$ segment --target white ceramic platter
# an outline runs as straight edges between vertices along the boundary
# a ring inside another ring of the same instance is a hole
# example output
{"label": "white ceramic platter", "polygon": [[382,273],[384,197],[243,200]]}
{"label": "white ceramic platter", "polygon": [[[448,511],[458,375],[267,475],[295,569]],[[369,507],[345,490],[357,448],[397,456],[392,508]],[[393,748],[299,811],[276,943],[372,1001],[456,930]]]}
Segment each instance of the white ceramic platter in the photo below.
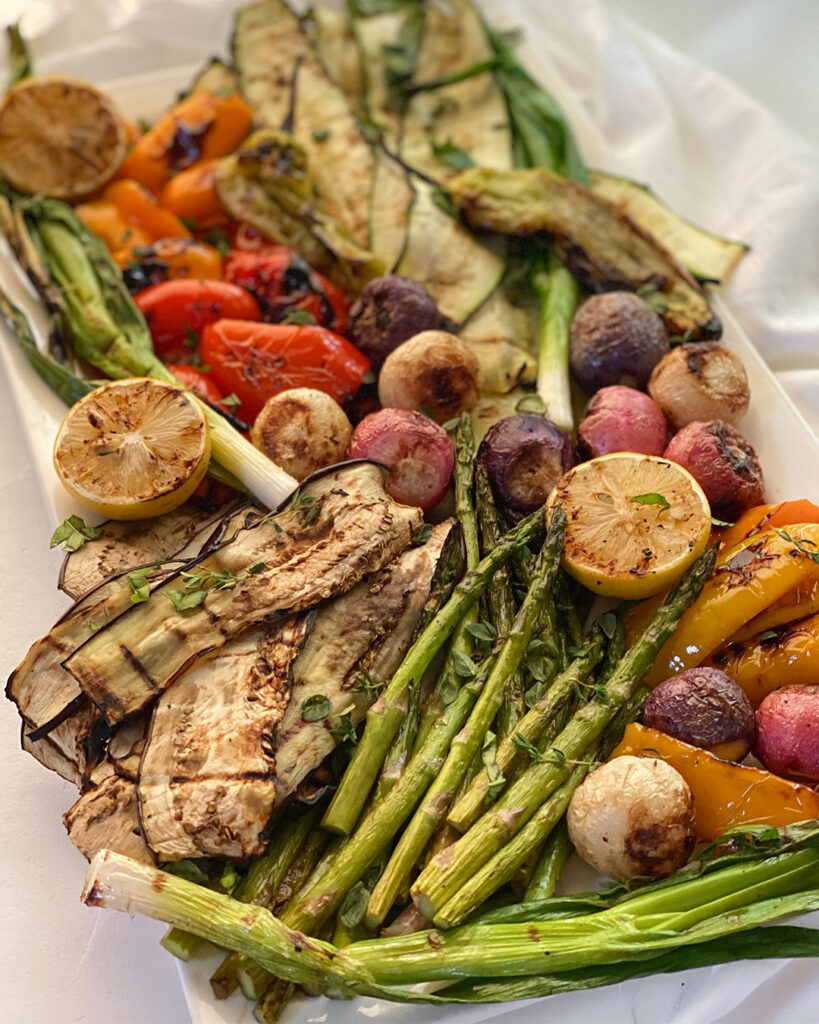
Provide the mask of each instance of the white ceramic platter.
{"label": "white ceramic platter", "polygon": [[[709,1015],[720,1005],[724,1013],[737,1007],[748,990],[767,977],[785,970],[792,985],[808,978],[807,966],[765,962],[721,967],[647,979],[603,989],[565,995],[534,1003],[467,1008],[407,1007],[361,999],[346,1004],[322,999],[295,999],[283,1017],[284,1024],[359,1024],[375,1018],[386,1023],[429,1024],[436,1021],[465,1024],[499,1020],[552,1024],[618,1021],[651,1024],[659,1020],[703,1024],[702,1001],[708,999]],[[757,449],[765,473],[769,498],[808,497],[819,502],[819,443],[723,302],[717,297],[713,304],[725,327],[724,340],[746,365],[752,393],[751,409],[741,428]],[[51,467],[51,446],[64,408],[30,368],[11,335],[4,326],[0,327],[0,357],[18,409],[26,442],[39,474],[43,500],[57,523],[74,510],[61,490]],[[207,979],[221,957],[217,954],[179,966],[192,1017],[196,1024],[243,1024],[252,1022],[252,1006],[238,994],[220,1003],[213,1001]],[[102,83],[129,116],[157,117],[192,76],[194,68],[181,69]],[[33,315],[41,339],[47,335],[47,321],[27,285],[4,252],[0,254],[0,284]],[[590,877],[576,865],[568,882],[588,887]],[[83,879],[77,877],[54,881],[79,891]],[[663,183],[654,183],[661,193]]]}

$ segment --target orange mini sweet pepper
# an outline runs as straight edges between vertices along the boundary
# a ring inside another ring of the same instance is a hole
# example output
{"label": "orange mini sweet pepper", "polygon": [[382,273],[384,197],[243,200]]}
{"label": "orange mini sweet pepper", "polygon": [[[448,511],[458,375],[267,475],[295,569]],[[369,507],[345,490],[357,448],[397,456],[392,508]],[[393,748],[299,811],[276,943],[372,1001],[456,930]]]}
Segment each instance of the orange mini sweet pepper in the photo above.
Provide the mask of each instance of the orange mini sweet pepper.
{"label": "orange mini sweet pepper", "polygon": [[819,794],[810,787],[782,778],[762,769],[721,760],[709,752],[681,741],[662,732],[632,722],[627,727],[622,741],[612,753],[611,758],[623,755],[643,755],[659,757],[681,774],[690,787],[694,801],[695,827],[698,838],[709,842],[735,826],[761,824],[781,827],[795,822],[819,817]]}

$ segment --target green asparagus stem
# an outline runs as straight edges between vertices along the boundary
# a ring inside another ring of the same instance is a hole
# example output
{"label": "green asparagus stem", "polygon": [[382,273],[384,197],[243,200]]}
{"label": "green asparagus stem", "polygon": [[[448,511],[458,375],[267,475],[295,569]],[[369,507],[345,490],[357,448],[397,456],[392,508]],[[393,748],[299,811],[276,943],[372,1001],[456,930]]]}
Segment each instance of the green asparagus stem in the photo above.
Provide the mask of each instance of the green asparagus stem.
{"label": "green asparagus stem", "polygon": [[375,803],[384,799],[400,778],[411,756],[419,728],[421,688],[420,684],[410,684],[407,712],[396,736],[391,745],[384,762],[375,790]]}
{"label": "green asparagus stem", "polygon": [[[475,501],[479,526],[481,555],[487,555],[500,540],[502,531],[488,475],[482,464],[475,464]],[[509,632],[516,613],[516,608],[508,568],[504,566],[495,573],[488,587],[487,595],[491,621],[497,635],[505,635]],[[523,695],[523,673],[518,669],[511,677],[505,690],[503,703],[498,716],[498,731],[501,738],[509,734],[517,721],[525,711]]]}
{"label": "green asparagus stem", "polygon": [[528,902],[545,899],[553,896],[561,873],[572,852],[573,848],[568,836],[568,831],[565,819],[556,826],[548,837],[537,862],[524,894],[523,901]]}
{"label": "green asparagus stem", "polygon": [[631,697],[665,641],[671,636],[682,614],[698,595],[715,564],[716,548],[710,548],[698,558],[672,593],[666,597],[648,628],[627,653],[599,696],[578,710],[540,762],[532,764],[506,791],[499,801],[478,820],[458,841],[428,864],[413,886],[412,896],[422,913],[434,921],[439,911],[477,871],[521,829],[543,803],[571,774],[573,762],[584,759],[596,746],[603,731],[620,706]]}
{"label": "green asparagus stem", "polygon": [[[481,556],[473,495],[473,473],[475,462],[474,434],[471,417],[464,412],[459,420],[455,448],[454,491],[456,516],[462,528],[467,571],[472,571],[477,567]],[[478,621],[478,604],[467,611],[454,633],[443,669],[433,690],[424,702],[417,737],[417,744],[423,743],[433,723],[452,700],[462,684],[462,677],[458,671],[459,664],[472,660],[474,641],[468,629]]]}
{"label": "green asparagus stem", "polygon": [[[533,744],[537,743],[547,726],[563,706],[570,701],[577,689],[584,686],[602,653],[602,636],[598,631],[566,671],[560,674],[543,696],[535,703],[518,723],[514,733],[501,742],[496,753],[496,762],[502,774],[508,779],[515,765],[522,762],[527,756],[519,744],[520,737]],[[452,808],[447,818],[447,822],[463,834],[478,819],[485,809],[486,805],[499,797],[500,793],[493,793],[488,773],[485,769],[479,773],[466,793]]]}
{"label": "green asparagus stem", "polygon": [[520,661],[539,620],[558,569],[566,523],[565,515],[559,508],[552,517],[533,581],[491,672],[464,727],[453,739],[448,756],[421,804],[400,838],[386,868],[375,886],[367,907],[366,922],[372,930],[380,926],[393,904],[402,881],[421,856],[427,844],[442,821],[457,785],[481,746],[502,701],[504,688]]}
{"label": "green asparagus stem", "polygon": [[387,750],[399,727],[404,714],[406,689],[411,682],[419,680],[437,652],[467,612],[483,593],[495,570],[506,562],[516,548],[537,536],[543,528],[543,513],[539,510],[523,520],[501,540],[494,550],[460,581],[449,600],[416,640],[385,690],[368,712],[365,729],[322,823],[330,831],[348,835],[360,814]]}
{"label": "green asparagus stem", "polygon": [[193,955],[202,945],[202,940],[197,936],[171,926],[160,940],[160,945],[173,956],[187,963]]}
{"label": "green asparagus stem", "polygon": [[275,977],[272,983],[265,992],[254,1010],[254,1018],[262,1024],[274,1024],[280,1019],[283,1012],[296,990],[296,984]]}
{"label": "green asparagus stem", "polygon": [[566,781],[540,806],[516,835],[490,858],[442,908],[433,921],[439,927],[451,927],[460,923],[501,887],[515,878],[516,874],[541,847],[556,825],[563,819],[573,795],[595,762],[605,760],[621,739],[626,724],[637,716],[648,693],[647,687],[640,687],[634,695],[624,703],[606,729],[592,761],[583,762],[576,765]]}
{"label": "green asparagus stem", "polygon": [[540,334],[537,385],[537,391],[546,406],[546,415],[563,430],[570,433],[574,427],[569,374],[569,329],[578,303],[579,287],[576,280],[555,254],[550,250],[546,259],[537,263],[531,276],[531,285],[540,305]]}

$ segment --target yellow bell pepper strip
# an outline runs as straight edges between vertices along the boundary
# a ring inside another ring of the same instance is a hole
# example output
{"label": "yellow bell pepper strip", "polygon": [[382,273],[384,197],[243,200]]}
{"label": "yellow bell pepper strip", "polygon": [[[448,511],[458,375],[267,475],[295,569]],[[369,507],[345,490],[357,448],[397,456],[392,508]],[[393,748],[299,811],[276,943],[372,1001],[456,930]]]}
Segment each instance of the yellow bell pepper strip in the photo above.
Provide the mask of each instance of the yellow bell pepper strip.
{"label": "yellow bell pepper strip", "polygon": [[812,575],[804,579],[794,588],[735,633],[731,638],[731,644],[741,643],[751,640],[772,629],[776,630],[813,615],[819,613],[819,566],[816,566]]}
{"label": "yellow bell pepper strip", "polygon": [[754,706],[758,706],[767,694],[786,685],[815,684],[819,681],[819,613],[794,624],[776,636],[761,640],[757,638],[744,644],[730,644],[714,654],[707,663],[722,669],[743,689]]}
{"label": "yellow bell pepper strip", "polygon": [[746,539],[769,529],[787,527],[794,524],[809,522],[819,522],[819,506],[807,499],[798,499],[774,504],[767,504],[756,506],[744,512],[734,525],[719,531],[714,539],[719,539],[725,550]]}
{"label": "yellow bell pepper strip", "polygon": [[626,755],[659,757],[681,774],[690,787],[694,800],[695,828],[698,839],[709,842],[736,826],[759,824],[780,827],[819,816],[819,794],[810,787],[782,778],[762,769],[724,761],[707,751],[688,744],[657,730],[631,722],[626,728],[623,739],[613,752],[611,758]]}
{"label": "yellow bell pepper strip", "polygon": [[238,93],[222,95],[206,91],[196,91],[183,99],[166,114],[135,143],[119,170],[119,177],[134,179],[155,195],[159,195],[172,173],[181,171],[202,160],[212,160],[232,153],[249,132],[252,124],[252,111]]}
{"label": "yellow bell pepper strip", "polygon": [[685,612],[675,633],[664,646],[644,680],[652,686],[677,673],[700,664],[712,653],[730,640],[739,629],[813,574],[817,567],[811,555],[819,556],[819,524],[796,524],[787,528],[788,539],[776,530],[765,531],[731,550],[729,559],[718,559],[717,567],[695,603]]}

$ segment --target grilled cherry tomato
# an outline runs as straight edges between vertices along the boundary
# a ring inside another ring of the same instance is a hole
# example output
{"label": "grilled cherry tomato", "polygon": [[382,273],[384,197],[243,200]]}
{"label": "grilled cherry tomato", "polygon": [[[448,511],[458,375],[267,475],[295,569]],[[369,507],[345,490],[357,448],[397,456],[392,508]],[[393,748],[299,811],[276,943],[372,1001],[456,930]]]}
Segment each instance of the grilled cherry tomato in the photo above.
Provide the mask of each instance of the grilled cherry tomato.
{"label": "grilled cherry tomato", "polygon": [[297,311],[310,315],[318,325],[332,329],[337,333],[344,333],[347,327],[348,303],[342,291],[325,277],[314,270],[296,253],[284,246],[268,246],[256,251],[233,251],[225,262],[223,276],[225,280],[243,286],[257,298],[266,319],[273,322],[286,321],[288,314]]}
{"label": "grilled cherry tomato", "polygon": [[171,371],[178,380],[200,398],[212,404],[220,403],[225,398],[209,374],[190,365],[182,364],[167,364],[167,368]]}
{"label": "grilled cherry tomato", "polygon": [[159,283],[135,295],[136,304],[145,317],[151,333],[156,353],[164,362],[191,363],[196,355],[198,340],[206,326],[222,319],[257,321],[261,320],[261,312],[255,299],[240,286],[219,281],[202,281],[190,279],[181,279]]}
{"label": "grilled cherry tomato", "polygon": [[325,328],[309,325],[257,324],[231,319],[225,319],[207,326],[202,336],[201,356],[221,390],[226,394],[235,393],[241,401],[241,417],[250,423],[258,415],[268,398],[282,391],[298,387],[315,388],[328,394],[341,404],[350,398],[358,389],[371,363],[350,342]]}

